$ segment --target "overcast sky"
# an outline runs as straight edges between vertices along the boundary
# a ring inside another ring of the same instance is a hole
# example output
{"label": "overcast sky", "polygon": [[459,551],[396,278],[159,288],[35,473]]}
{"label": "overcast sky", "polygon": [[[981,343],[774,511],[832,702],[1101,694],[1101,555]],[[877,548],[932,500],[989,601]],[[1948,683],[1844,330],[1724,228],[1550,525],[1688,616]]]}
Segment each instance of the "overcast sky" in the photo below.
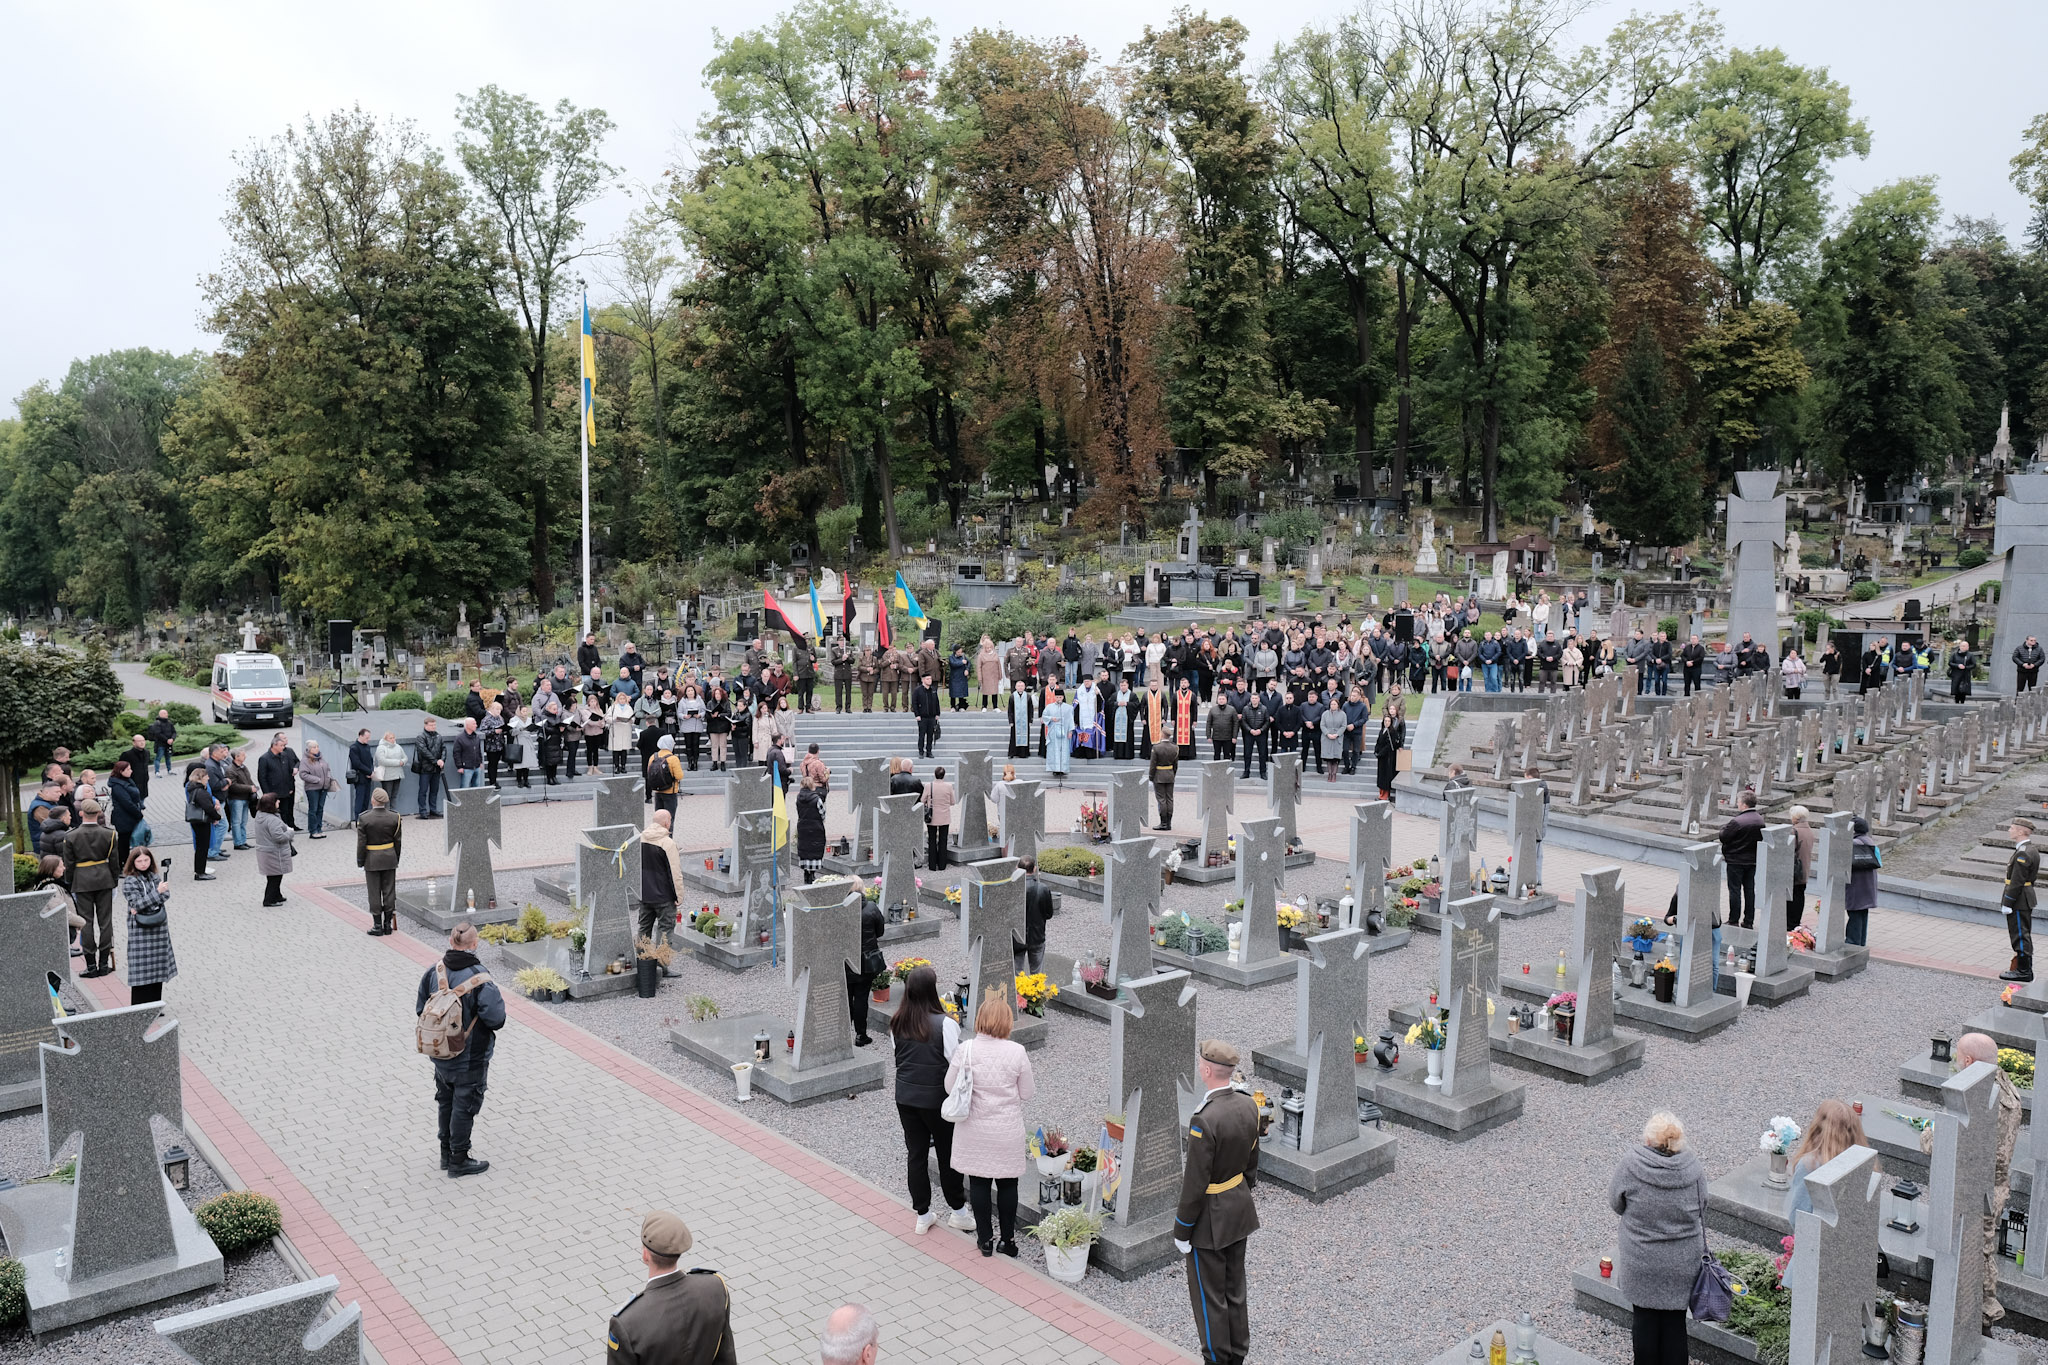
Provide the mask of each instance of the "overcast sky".
{"label": "overcast sky", "polygon": [[[446,147],[457,94],[493,82],[551,105],[558,97],[607,109],[618,125],[608,156],[632,180],[650,184],[673,162],[707,102],[698,77],[713,48],[712,15],[733,31],[774,13],[769,7],[631,3],[582,6],[369,0],[338,6],[104,4],[87,7],[0,0],[9,76],[1,85],[0,257],[14,262],[18,298],[0,338],[0,415],[12,414],[14,396],[38,379],[59,379],[73,358],[122,347],[209,348],[196,281],[219,261],[224,243],[220,220],[233,152],[309,114],[351,104],[410,119]],[[1874,135],[1872,156],[1838,168],[1836,203],[1903,175],[1937,174],[1945,213],[1997,217],[2016,239],[2025,214],[2006,172],[2026,122],[2048,108],[2040,67],[2048,46],[2048,5],[2038,0],[1976,0],[1936,7],[1896,0],[1728,0],[1718,8],[1732,46],[1779,46],[1800,63],[1824,65],[1849,86]],[[928,0],[904,8],[932,16],[944,45],[976,25],[1002,24],[1038,36],[1077,34],[1099,51],[1115,52],[1170,14],[1170,0],[1039,0],[1028,6]],[[1211,5],[1252,25],[1252,52],[1261,62],[1277,41],[1348,12],[1348,0],[1262,0],[1258,5]],[[619,193],[591,216],[595,233],[614,231],[630,203]],[[1588,20],[1587,37],[1598,36],[1630,7],[1610,0]]]}

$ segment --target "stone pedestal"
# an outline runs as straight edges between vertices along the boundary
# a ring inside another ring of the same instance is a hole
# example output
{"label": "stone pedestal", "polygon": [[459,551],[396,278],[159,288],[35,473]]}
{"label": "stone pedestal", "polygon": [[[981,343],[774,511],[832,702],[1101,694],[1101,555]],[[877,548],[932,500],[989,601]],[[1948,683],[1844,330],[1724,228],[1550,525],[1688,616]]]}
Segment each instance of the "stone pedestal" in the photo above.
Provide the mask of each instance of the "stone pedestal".
{"label": "stone pedestal", "polygon": [[[570,999],[591,999],[625,993],[634,989],[636,978],[632,970],[617,974],[594,974],[584,977],[582,965],[567,939],[548,938],[536,942],[502,945],[502,951],[520,967],[551,967],[569,983]],[[503,987],[508,992],[517,990],[515,983],[507,982]]]}
{"label": "stone pedestal", "polygon": [[[57,1217],[61,1222],[25,1227],[22,1247],[41,1246],[41,1250],[16,1255],[23,1268],[28,1304],[28,1326],[38,1336],[74,1327],[132,1309],[218,1286],[225,1280],[222,1253],[164,1179],[175,1245],[174,1256],[88,1279],[73,1279],[59,1263],[71,1238],[71,1187],[63,1187],[64,1200],[24,1214],[24,1219]],[[17,1198],[24,1190],[0,1192],[0,1199],[19,1209]],[[9,1251],[16,1245],[9,1229]]]}
{"label": "stone pedestal", "polygon": [[[1473,1358],[1472,1348],[1475,1341],[1482,1349],[1482,1356],[1497,1331],[1509,1342],[1512,1361],[1515,1338],[1515,1325],[1506,1319],[1502,1319],[1462,1339],[1455,1345],[1427,1361],[1424,1365],[1469,1365]],[[1536,1338],[1535,1351],[1536,1359],[1544,1365],[1601,1365],[1596,1359],[1565,1346],[1539,1333]]]}
{"label": "stone pedestal", "polygon": [[1839,980],[1859,973],[1868,967],[1870,958],[1867,947],[1845,944],[1831,952],[1812,952],[1794,949],[1789,951],[1789,958],[1794,967],[1807,971],[1824,980]]}
{"label": "stone pedestal", "polygon": [[399,888],[395,897],[398,910],[415,921],[444,935],[465,920],[477,926],[516,921],[524,907],[510,902],[500,902],[495,908],[480,902],[474,909],[455,903],[455,889],[453,879],[437,878],[436,894],[433,903],[427,901],[425,879]]}
{"label": "stone pedestal", "polygon": [[1646,1043],[1643,1036],[1617,1031],[1610,1037],[1588,1047],[1570,1047],[1551,1030],[1508,1030],[1503,1014],[1497,1014],[1489,1034],[1494,1060],[1525,1070],[1534,1071],[1572,1083],[1593,1085],[1641,1066]]}
{"label": "stone pedestal", "polygon": [[[1806,995],[1814,982],[1814,973],[1803,968],[1789,966],[1776,972],[1755,975],[1750,992],[1750,1003],[1772,1006]],[[1756,931],[1724,926],[1722,933],[1724,950],[1732,944],[1739,956],[1745,955],[1756,943]],[[1721,980],[1721,992],[1733,997],[1734,984],[1724,970]]]}
{"label": "stone pedestal", "polygon": [[1519,1117],[1525,1104],[1526,1085],[1491,1078],[1484,1084],[1452,1096],[1442,1094],[1444,1087],[1427,1084],[1425,1050],[1420,1047],[1403,1051],[1400,1065],[1391,1073],[1381,1073],[1372,1097],[1390,1119],[1454,1142],[1466,1141]]}
{"label": "stone pedestal", "polygon": [[733,1085],[731,1067],[741,1061],[753,1061],[753,1040],[756,1032],[765,1030],[771,1041],[771,1061],[754,1064],[752,1090],[788,1105],[800,1105],[882,1088],[885,1075],[885,1062],[874,1047],[857,1050],[852,1058],[797,1070],[791,1065],[784,1041],[793,1025],[787,1019],[765,1013],[685,1022],[670,1031],[671,1047],[723,1074],[725,1086]]}
{"label": "stone pedestal", "polygon": [[1357,1139],[1322,1152],[1304,1153],[1278,1135],[1277,1128],[1260,1144],[1259,1173],[1262,1184],[1269,1179],[1306,1197],[1312,1202],[1322,1202],[1394,1169],[1399,1140],[1393,1135],[1360,1123]]}
{"label": "stone pedestal", "polygon": [[[1732,1025],[1740,1009],[1733,997],[1708,995],[1697,1005],[1659,1004],[1649,986],[1640,989],[1624,986],[1617,989],[1614,1002],[1615,1018],[1626,1020],[1643,1031],[1686,1041],[1700,1041]],[[1503,996],[1540,1005],[1559,989],[1550,975],[1503,974],[1498,985]]]}
{"label": "stone pedestal", "polygon": [[1232,963],[1227,952],[1210,952],[1194,956],[1154,945],[1151,951],[1155,971],[1186,970],[1199,980],[1233,989],[1249,990],[1294,978],[1300,958],[1290,953],[1283,953],[1254,964]]}

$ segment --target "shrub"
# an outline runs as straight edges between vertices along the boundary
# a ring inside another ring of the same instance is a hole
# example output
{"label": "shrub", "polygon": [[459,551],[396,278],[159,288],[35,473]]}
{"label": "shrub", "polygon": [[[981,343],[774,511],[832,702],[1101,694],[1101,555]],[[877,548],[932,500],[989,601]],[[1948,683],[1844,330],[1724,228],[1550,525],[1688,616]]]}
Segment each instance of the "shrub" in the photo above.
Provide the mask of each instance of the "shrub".
{"label": "shrub", "polygon": [[1877,597],[1881,591],[1879,584],[1872,580],[1865,580],[1854,585],[1851,591],[1852,599],[1859,602],[1869,601]]}
{"label": "shrub", "polygon": [[12,1258],[0,1258],[0,1328],[10,1327],[24,1318],[26,1313],[25,1272],[21,1262]]}
{"label": "shrub", "polygon": [[399,689],[384,697],[379,706],[380,710],[388,711],[425,709],[427,700],[419,692],[408,689]]}
{"label": "shrub", "polygon": [[1820,625],[1825,624],[1832,630],[1842,627],[1843,622],[1824,609],[1818,608],[1808,608],[1798,612],[1795,618],[1802,628],[1804,641],[1816,644]]}
{"label": "shrub", "polygon": [[465,716],[466,689],[445,688],[436,693],[426,708],[437,717],[449,720],[459,720]]}
{"label": "shrub", "polygon": [[146,718],[132,711],[123,711],[115,720],[112,735],[124,741],[136,734],[141,733],[149,722]]}
{"label": "shrub", "polygon": [[1677,641],[1681,640],[1681,620],[1676,616],[1667,616],[1659,620],[1656,629],[1664,634],[1668,640]]}
{"label": "shrub", "polygon": [[1989,555],[1983,548],[1976,546],[1971,546],[1962,550],[1957,557],[1957,564],[1964,569],[1970,569],[1982,566],[1988,561]]}
{"label": "shrub", "polygon": [[269,1196],[248,1189],[227,1192],[201,1204],[194,1211],[194,1216],[225,1256],[277,1237],[281,1230],[281,1216],[278,1204]]}
{"label": "shrub", "polygon": [[1104,865],[1102,856],[1088,849],[1077,847],[1054,847],[1040,850],[1037,863],[1040,872],[1055,875],[1082,877],[1101,874]]}
{"label": "shrub", "polygon": [[[231,725],[194,724],[180,726],[173,748],[174,754],[182,756],[198,753],[217,740],[238,748],[243,741],[240,732]],[[102,742],[73,757],[74,770],[90,767],[103,771],[115,760],[131,748],[132,731]]]}
{"label": "shrub", "polygon": [[154,721],[158,710],[166,710],[173,724],[180,727],[200,723],[202,717],[198,708],[186,702],[151,700],[142,703],[140,709],[145,725]]}
{"label": "shrub", "polygon": [[13,876],[12,889],[16,894],[29,890],[39,874],[39,863],[35,857],[24,853],[14,853],[13,858]]}

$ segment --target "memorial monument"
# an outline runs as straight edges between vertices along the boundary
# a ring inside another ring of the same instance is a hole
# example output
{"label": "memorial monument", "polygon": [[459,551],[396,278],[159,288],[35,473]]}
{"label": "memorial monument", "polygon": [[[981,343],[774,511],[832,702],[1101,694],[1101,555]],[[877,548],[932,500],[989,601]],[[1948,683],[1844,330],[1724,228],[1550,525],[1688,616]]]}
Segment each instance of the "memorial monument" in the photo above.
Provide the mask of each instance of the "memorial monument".
{"label": "memorial monument", "polygon": [[1733,566],[1733,591],[1728,611],[1727,640],[1738,641],[1746,634],[1769,649],[1774,660],[1778,656],[1777,557],[1785,542],[1786,496],[1775,493],[1780,475],[1777,470],[1748,470],[1735,473],[1735,491],[1727,500],[1727,547]]}
{"label": "memorial monument", "polygon": [[1989,650],[1991,690],[2009,696],[2015,692],[2018,671],[2011,654],[2029,635],[2048,643],[2048,473],[2009,473],[2005,475],[2006,494],[1997,501],[1994,553],[2003,563],[1994,639],[1997,646]]}

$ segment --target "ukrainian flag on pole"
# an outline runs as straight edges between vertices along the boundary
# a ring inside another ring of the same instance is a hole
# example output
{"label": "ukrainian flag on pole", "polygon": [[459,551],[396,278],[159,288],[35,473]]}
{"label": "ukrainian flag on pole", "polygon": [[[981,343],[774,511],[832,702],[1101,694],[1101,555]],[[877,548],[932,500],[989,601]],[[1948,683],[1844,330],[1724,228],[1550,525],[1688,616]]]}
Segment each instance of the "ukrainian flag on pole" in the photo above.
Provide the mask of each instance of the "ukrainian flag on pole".
{"label": "ukrainian flag on pole", "polygon": [[594,416],[594,381],[595,373],[594,336],[586,289],[583,295],[581,337],[581,401],[585,440],[595,442]]}
{"label": "ukrainian flag on pole", "polygon": [[912,621],[922,628],[927,620],[925,613],[911,592],[899,569],[896,574],[895,591],[895,604],[899,609],[904,610]]}
{"label": "ukrainian flag on pole", "polygon": [[811,581],[809,593],[814,625],[814,636],[822,642],[825,632],[825,623],[815,581]]}
{"label": "ukrainian flag on pole", "polygon": [[787,846],[789,839],[789,816],[779,770],[779,761],[772,767],[772,821],[774,849],[779,850]]}

